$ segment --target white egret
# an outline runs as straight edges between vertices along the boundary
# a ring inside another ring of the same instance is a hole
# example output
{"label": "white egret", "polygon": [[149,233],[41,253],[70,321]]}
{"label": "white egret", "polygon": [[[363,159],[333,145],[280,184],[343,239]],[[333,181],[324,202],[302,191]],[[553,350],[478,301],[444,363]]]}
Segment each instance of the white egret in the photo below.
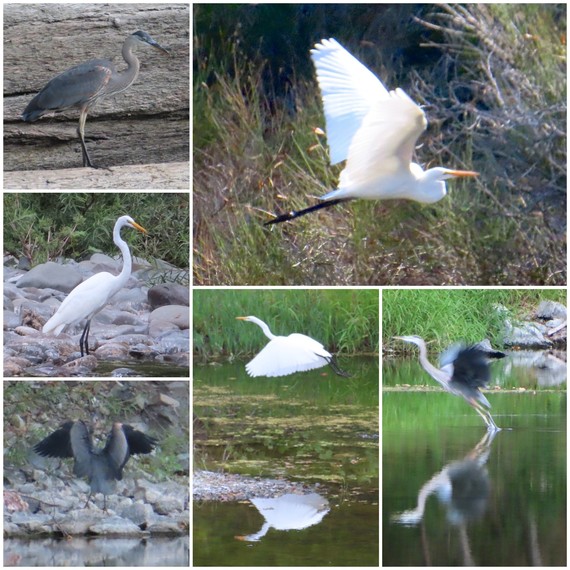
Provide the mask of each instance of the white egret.
{"label": "white egret", "polygon": [[54,331],[58,336],[66,326],[87,319],[80,341],[81,357],[84,353],[84,345],[86,354],[89,355],[88,338],[91,320],[127,282],[131,273],[132,263],[130,251],[126,242],[121,239],[120,232],[123,227],[128,226],[147,234],[145,229],[128,216],[122,216],[116,220],[113,232],[113,240],[122,253],[123,259],[123,267],[119,275],[115,276],[107,272],[101,272],[94,275],[74,288],[64,300],[54,315],[44,325],[42,330],[45,334]]}
{"label": "white egret", "polygon": [[440,357],[440,369],[431,364],[427,358],[427,350],[425,341],[421,337],[413,336],[394,337],[395,339],[415,344],[420,350],[419,357],[420,363],[426,372],[434,379],[448,392],[454,395],[462,397],[483,419],[489,432],[494,432],[500,430],[495,423],[488,409],[492,407],[479,388],[486,388],[491,377],[490,372],[489,359],[499,359],[507,356],[503,352],[485,349],[479,345],[465,346],[458,344],[451,346]]}
{"label": "white egret", "polygon": [[329,364],[335,373],[342,376],[349,376],[339,368],[333,355],[327,351],[321,343],[303,334],[294,333],[286,337],[273,335],[266,323],[254,316],[236,317],[236,319],[255,323],[261,328],[270,341],[255,358],[246,365],[246,370],[250,376],[255,377],[259,376],[276,377],[288,375],[297,372],[306,371],[322,367]]}
{"label": "white egret", "polygon": [[332,165],[347,159],[345,167],[340,174],[338,188],[322,196],[323,202],[302,210],[289,212],[265,223],[269,225],[293,219],[338,203],[359,198],[364,199],[408,199],[428,204],[441,200],[446,194],[446,180],[457,177],[473,177],[479,174],[473,171],[453,170],[441,167],[437,167],[424,171],[421,166],[411,161],[417,139],[426,128],[427,122],[423,111],[400,87],[388,92],[382,82],[334,39],[323,39],[311,52],[321,90],[327,129],[327,137]]}

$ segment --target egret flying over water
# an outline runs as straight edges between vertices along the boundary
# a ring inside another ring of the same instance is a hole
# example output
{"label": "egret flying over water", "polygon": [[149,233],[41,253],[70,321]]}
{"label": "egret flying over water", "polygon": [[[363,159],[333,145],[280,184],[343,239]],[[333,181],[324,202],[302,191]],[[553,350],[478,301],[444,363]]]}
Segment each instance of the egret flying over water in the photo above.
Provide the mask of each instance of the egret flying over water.
{"label": "egret flying over water", "polygon": [[483,418],[488,430],[492,432],[500,430],[488,410],[491,406],[484,394],[480,392],[480,388],[486,388],[490,380],[490,372],[489,359],[500,359],[506,356],[504,352],[483,349],[479,345],[465,346],[458,344],[452,346],[443,353],[440,358],[440,370],[427,360],[427,348],[424,340],[417,336],[393,337],[406,342],[412,343],[419,347],[420,352],[419,357],[420,363],[426,372],[442,386],[447,392],[461,397]]}
{"label": "egret flying over water", "polygon": [[427,204],[439,201],[446,195],[446,180],[458,177],[477,177],[477,172],[437,167],[424,171],[420,165],[411,161],[417,139],[428,126],[424,111],[399,87],[389,92],[379,79],[334,39],[323,39],[311,52],[323,101],[331,163],[335,164],[347,160],[345,167],[341,173],[337,189],[322,196],[320,203],[301,210],[289,212],[264,223],[268,225],[284,222],[339,203],[355,199],[408,199]]}
{"label": "egret flying over water", "polygon": [[255,377],[259,376],[276,377],[288,375],[297,372],[306,371],[323,367],[329,364],[335,373],[345,377],[350,376],[339,368],[333,355],[327,351],[321,343],[303,334],[294,333],[287,336],[274,336],[266,323],[254,316],[236,317],[236,319],[252,322],[259,326],[270,341],[255,358],[246,365],[246,370],[250,376]]}

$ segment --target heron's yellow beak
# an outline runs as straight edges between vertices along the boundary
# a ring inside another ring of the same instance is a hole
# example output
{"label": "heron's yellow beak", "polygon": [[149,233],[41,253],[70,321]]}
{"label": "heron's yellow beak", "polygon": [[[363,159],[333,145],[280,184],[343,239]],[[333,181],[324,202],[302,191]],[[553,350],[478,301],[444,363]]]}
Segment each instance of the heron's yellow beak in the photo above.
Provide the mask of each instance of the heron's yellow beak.
{"label": "heron's yellow beak", "polygon": [[236,317],[236,320],[247,320],[247,317],[243,317],[239,316],[240,317]]}

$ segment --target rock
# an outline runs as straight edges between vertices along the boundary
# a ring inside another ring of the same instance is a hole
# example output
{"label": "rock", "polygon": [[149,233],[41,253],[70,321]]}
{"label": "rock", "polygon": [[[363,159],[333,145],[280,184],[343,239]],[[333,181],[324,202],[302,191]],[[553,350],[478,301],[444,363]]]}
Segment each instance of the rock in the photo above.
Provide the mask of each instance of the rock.
{"label": "rock", "polygon": [[42,288],[43,289],[49,288],[68,293],[80,283],[84,280],[81,275],[76,269],[66,265],[62,265],[52,262],[48,262],[43,264],[38,265],[20,278],[16,285],[21,288],[28,287]]}
{"label": "rock", "polygon": [[536,315],[538,318],[546,320],[559,319],[562,321],[567,319],[567,310],[565,306],[559,303],[552,301],[541,301],[537,310]]}
{"label": "rock", "polygon": [[513,326],[511,322],[507,320],[505,324],[506,331],[504,338],[504,346],[515,346],[525,348],[546,348],[551,347],[553,343],[543,336],[546,331],[546,327],[533,323],[525,323],[519,326]]}
{"label": "rock", "polygon": [[151,327],[153,326],[154,322],[159,321],[170,323],[176,325],[180,330],[189,329],[189,322],[190,314],[188,306],[178,305],[166,305],[158,308],[151,312],[149,322]]}
{"label": "rock", "polygon": [[167,283],[154,286],[148,291],[148,301],[152,309],[168,305],[176,305],[189,306],[189,288],[175,283]]}

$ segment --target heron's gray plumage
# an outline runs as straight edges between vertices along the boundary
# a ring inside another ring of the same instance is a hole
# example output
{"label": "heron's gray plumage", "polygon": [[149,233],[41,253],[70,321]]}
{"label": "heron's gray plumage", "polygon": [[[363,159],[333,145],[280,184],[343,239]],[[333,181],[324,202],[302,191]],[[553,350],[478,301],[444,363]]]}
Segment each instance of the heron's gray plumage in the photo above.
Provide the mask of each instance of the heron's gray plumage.
{"label": "heron's gray plumage", "polygon": [[149,34],[143,31],[137,31],[126,38],[123,45],[122,54],[123,58],[127,64],[127,69],[119,72],[111,61],[104,59],[94,59],[75,66],[63,72],[49,81],[27,106],[22,115],[22,119],[27,122],[34,122],[44,115],[50,113],[63,111],[72,108],[79,108],[80,112],[78,132],[82,148],[83,158],[83,166],[93,167],[85,145],[84,134],[85,123],[89,110],[98,100],[104,96],[117,94],[127,89],[137,78],[141,64],[132,51],[136,45],[142,43],[147,44],[167,54],[170,52],[156,42]]}
{"label": "heron's gray plumage", "polygon": [[116,486],[116,481],[122,479],[122,472],[130,456],[134,454],[146,454],[152,451],[157,442],[155,439],[133,428],[129,425],[120,423],[114,423],[104,448],[98,449],[94,447],[86,424],[82,421],[69,421],[64,423],[54,432],[33,447],[34,451],[42,456],[57,458],[74,458],[73,472],[78,477],[87,477],[92,493],[101,493],[106,496],[115,492]]}

